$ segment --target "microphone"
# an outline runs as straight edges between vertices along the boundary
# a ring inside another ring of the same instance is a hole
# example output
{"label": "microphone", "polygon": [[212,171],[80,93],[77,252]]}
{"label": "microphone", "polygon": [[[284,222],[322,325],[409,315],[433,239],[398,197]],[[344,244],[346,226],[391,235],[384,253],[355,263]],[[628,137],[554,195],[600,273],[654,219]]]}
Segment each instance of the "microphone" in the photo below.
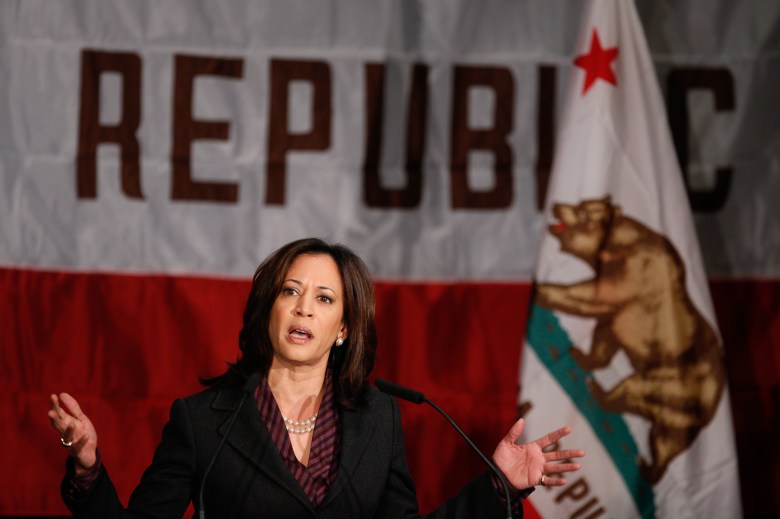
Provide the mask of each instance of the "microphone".
{"label": "microphone", "polygon": [[232,429],[238,415],[247,397],[258,385],[261,377],[259,373],[253,373],[247,380],[242,387],[242,395],[238,406],[232,414],[225,433],[221,440],[204,473],[201,482],[199,493],[199,519],[205,519],[205,511],[203,501],[204,492],[206,479],[216,460],[224,444]]}
{"label": "microphone", "polygon": [[426,398],[423,393],[411,389],[385,380],[379,377],[375,382],[378,389],[383,392],[414,403],[416,404],[427,403],[442,415],[472,448],[497,477],[503,486],[506,502],[506,519],[512,519],[512,506],[509,488],[508,484],[504,475],[495,465],[475,444],[447,413],[434,403]]}

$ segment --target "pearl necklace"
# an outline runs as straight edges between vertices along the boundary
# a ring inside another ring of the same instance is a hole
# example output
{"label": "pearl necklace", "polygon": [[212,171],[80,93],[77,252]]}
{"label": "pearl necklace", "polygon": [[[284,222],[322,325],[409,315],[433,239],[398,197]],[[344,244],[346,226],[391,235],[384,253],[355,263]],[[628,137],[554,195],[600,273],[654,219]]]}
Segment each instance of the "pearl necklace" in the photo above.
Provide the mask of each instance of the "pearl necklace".
{"label": "pearl necklace", "polygon": [[296,434],[303,434],[308,433],[314,430],[316,424],[317,414],[314,415],[314,416],[306,420],[298,421],[289,418],[282,415],[283,420],[287,431]]}

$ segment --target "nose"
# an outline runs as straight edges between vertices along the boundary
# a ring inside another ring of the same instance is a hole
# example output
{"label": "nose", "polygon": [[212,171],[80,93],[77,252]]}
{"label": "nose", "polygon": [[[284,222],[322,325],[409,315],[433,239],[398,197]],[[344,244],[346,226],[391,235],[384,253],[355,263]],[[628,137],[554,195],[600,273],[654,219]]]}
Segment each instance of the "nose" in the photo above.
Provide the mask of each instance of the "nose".
{"label": "nose", "polygon": [[299,297],[295,306],[295,311],[296,315],[306,317],[311,317],[313,314],[309,301],[304,297]]}

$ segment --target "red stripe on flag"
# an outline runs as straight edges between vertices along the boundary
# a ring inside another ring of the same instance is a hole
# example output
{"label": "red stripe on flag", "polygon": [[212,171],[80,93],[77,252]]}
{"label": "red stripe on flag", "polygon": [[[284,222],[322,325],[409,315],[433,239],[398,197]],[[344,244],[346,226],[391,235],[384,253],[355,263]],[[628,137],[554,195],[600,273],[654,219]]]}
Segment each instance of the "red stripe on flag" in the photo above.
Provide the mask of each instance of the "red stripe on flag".
{"label": "red stripe on flag", "polygon": [[[90,274],[0,269],[0,389],[5,397],[0,402],[0,445],[14,447],[4,449],[5,470],[0,477],[0,514],[65,514],[58,492],[65,456],[45,416],[50,392],[66,390],[74,394],[97,426],[104,459],[111,470],[120,496],[125,501],[151,458],[172,399],[199,390],[197,376],[217,374],[237,353],[236,341],[249,281],[184,277]],[[497,283],[417,284],[377,283],[377,310],[380,345],[376,374],[423,391],[456,419],[488,455],[514,420],[518,367],[530,290],[530,284]],[[767,438],[780,435],[778,382],[780,378],[780,281],[717,281],[711,285],[727,355],[742,476],[753,482],[743,486],[746,512],[780,511],[778,501],[767,501],[780,481],[780,454],[757,453]],[[427,511],[455,493],[466,482],[483,469],[480,461],[432,408],[402,405],[410,466],[417,485],[421,511]]]}
{"label": "red stripe on flag", "polygon": [[8,396],[0,404],[0,444],[14,447],[3,451],[4,466],[14,469],[2,471],[0,478],[0,514],[49,514],[66,512],[59,497],[59,482],[63,473],[64,451],[58,445],[45,413],[50,392],[68,391],[75,396],[97,427],[102,455],[111,471],[120,496],[126,500],[150,460],[173,399],[199,390],[198,376],[218,373],[237,354],[236,341],[249,282],[178,277],[87,274],[0,269],[0,344],[1,394]]}

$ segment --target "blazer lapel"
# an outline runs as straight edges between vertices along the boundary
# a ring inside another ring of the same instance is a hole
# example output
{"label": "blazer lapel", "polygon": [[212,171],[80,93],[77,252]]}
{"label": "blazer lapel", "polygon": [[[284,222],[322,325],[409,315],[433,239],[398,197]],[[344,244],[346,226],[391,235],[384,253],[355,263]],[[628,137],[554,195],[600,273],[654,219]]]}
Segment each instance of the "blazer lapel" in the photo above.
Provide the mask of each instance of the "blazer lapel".
{"label": "blazer lapel", "polygon": [[351,480],[367,447],[372,444],[375,424],[370,415],[365,412],[341,411],[341,420],[342,435],[341,440],[341,454],[336,477],[330,488],[326,497],[321,506],[323,508],[333,501]]}
{"label": "blazer lapel", "polygon": [[[250,395],[243,404],[232,430],[226,441],[231,447],[270,479],[280,485],[314,513],[314,510],[307,496],[285,464],[274,444],[251,395]],[[219,391],[213,403],[212,408],[231,412],[235,410],[240,400],[240,391]],[[224,436],[230,419],[226,418],[218,427],[217,431],[220,436]]]}

